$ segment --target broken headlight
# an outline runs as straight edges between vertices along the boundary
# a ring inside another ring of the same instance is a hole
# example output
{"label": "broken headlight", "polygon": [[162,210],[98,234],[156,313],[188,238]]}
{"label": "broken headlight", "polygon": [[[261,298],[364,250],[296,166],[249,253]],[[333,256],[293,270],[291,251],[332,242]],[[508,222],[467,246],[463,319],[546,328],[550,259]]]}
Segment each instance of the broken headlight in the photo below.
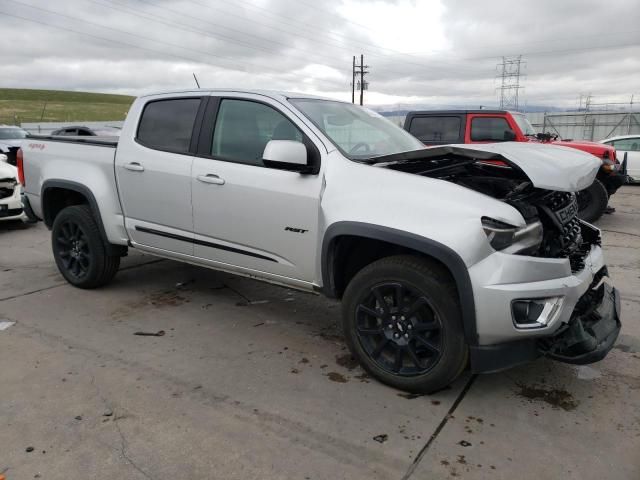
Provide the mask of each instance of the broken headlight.
{"label": "broken headlight", "polygon": [[536,221],[528,224],[522,227],[516,227],[488,217],[482,217],[482,226],[489,242],[495,250],[513,254],[533,254],[538,250],[543,238],[543,228],[540,221]]}

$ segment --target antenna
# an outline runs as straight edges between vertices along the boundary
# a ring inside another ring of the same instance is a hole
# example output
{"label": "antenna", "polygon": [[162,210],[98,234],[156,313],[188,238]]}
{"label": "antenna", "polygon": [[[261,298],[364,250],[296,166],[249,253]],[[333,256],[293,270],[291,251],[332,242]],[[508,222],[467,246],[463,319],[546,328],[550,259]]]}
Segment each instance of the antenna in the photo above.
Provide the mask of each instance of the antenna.
{"label": "antenna", "polygon": [[193,75],[193,76],[196,83],[198,89],[200,89],[200,85],[196,76],[194,72]]}

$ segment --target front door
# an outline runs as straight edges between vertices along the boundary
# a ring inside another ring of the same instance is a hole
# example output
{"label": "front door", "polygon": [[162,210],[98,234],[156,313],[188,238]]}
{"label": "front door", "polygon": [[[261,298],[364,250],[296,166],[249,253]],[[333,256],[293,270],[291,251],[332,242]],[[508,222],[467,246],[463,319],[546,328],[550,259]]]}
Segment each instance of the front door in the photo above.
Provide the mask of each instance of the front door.
{"label": "front door", "polygon": [[319,160],[320,153],[310,141],[308,134],[290,120],[285,108],[273,101],[257,95],[244,95],[211,99],[204,123],[210,130],[201,132],[198,154],[194,160],[192,181],[195,255],[241,272],[269,278],[275,281],[281,276],[310,283],[314,280],[318,233],[319,207],[322,178],[320,174],[304,174],[265,167],[262,160],[263,151],[269,139],[304,141],[310,155],[315,154]]}
{"label": "front door", "polygon": [[193,255],[193,228],[191,198],[191,172],[195,148],[191,151],[192,136],[197,114],[201,103],[201,97],[172,98],[152,100],[143,107],[135,139],[121,140],[116,155],[115,169],[119,192],[125,217],[125,226],[130,239],[138,245],[189,255]]}

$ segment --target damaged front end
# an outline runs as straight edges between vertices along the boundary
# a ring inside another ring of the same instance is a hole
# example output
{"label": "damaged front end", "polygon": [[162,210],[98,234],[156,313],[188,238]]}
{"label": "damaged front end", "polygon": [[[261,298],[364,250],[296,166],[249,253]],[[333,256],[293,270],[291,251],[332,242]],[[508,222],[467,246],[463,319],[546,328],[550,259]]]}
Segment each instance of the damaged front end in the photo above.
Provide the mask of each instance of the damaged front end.
{"label": "damaged front end", "polygon": [[618,290],[607,283],[607,268],[603,267],[596,275],[589,289],[579,300],[568,324],[562,326],[554,336],[538,340],[538,347],[541,353],[546,356],[562,362],[576,364],[586,364],[598,361],[605,357],[612,347],[617,338],[621,328],[620,315],[620,296]]}
{"label": "damaged front end", "polygon": [[[553,178],[554,162],[546,165],[533,159],[534,167],[530,168],[523,160],[521,149],[515,147],[520,155],[518,163],[504,153],[498,154],[490,148],[486,151],[450,146],[376,160],[378,166],[451,182],[479,192],[511,205],[521,214],[527,225],[517,227],[486,216],[481,219],[483,228],[492,247],[502,253],[542,258],[567,259],[572,274],[588,281],[593,276],[592,282],[575,304],[564,305],[561,292],[546,298],[538,298],[534,295],[514,299],[511,305],[512,328],[518,332],[512,344],[488,345],[485,351],[494,357],[483,367],[473,369],[477,371],[493,371],[543,355],[559,361],[578,364],[591,363],[602,359],[612,347],[620,330],[620,303],[618,291],[608,283],[606,267],[587,275],[586,270],[592,271],[591,256],[601,245],[600,231],[577,217],[578,207],[574,191],[593,181],[598,169],[597,163],[588,158],[584,164],[575,162],[576,177],[560,178],[568,172],[556,172],[557,178]],[[554,318],[558,318],[561,308],[573,308],[571,315],[567,312],[561,323],[555,323],[548,335],[542,333]],[[569,161],[576,156],[571,153],[567,154]]]}

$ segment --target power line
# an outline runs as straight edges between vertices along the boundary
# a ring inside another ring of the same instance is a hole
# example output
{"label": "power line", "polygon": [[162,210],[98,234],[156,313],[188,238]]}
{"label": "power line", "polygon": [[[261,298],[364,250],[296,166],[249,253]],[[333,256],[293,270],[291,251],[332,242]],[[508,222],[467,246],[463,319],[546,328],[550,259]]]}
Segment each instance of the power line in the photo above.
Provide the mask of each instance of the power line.
{"label": "power line", "polygon": [[185,61],[217,66],[226,69],[230,69],[228,66],[212,63],[205,62],[197,58],[174,54],[163,50],[159,50],[135,44],[112,39],[105,37],[88,33],[70,28],[52,24],[38,20],[2,11],[0,11],[0,15],[3,15],[42,25],[55,29],[62,30],[97,39],[102,40],[108,43],[126,46],[136,48],[142,50],[158,53]]}
{"label": "power line", "polygon": [[[59,16],[83,24],[91,25],[108,30],[114,31],[118,33],[127,35],[164,45],[185,50],[197,52],[210,57],[218,58],[245,68],[247,64],[263,69],[271,70],[275,72],[281,71],[269,66],[246,62],[241,62],[221,55],[197,50],[161,40],[154,39],[146,36],[107,26],[81,18],[63,14],[50,10],[23,3],[17,0],[7,0],[39,11]],[[230,67],[218,64],[217,66],[228,69]],[[73,30],[74,32],[83,34],[84,32]],[[32,20],[24,17],[19,17],[25,19]],[[103,36],[98,38],[106,39]],[[109,38],[105,40],[111,41]],[[244,68],[239,69],[244,71]]]}

